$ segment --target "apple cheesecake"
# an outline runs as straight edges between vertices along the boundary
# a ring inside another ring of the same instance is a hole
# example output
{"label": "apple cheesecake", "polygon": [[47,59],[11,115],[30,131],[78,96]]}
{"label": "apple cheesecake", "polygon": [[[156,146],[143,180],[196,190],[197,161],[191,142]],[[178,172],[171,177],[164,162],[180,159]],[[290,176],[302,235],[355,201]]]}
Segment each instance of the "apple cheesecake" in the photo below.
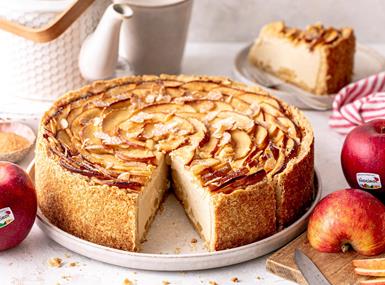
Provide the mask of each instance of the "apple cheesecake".
{"label": "apple cheesecake", "polygon": [[313,131],[308,121],[300,111],[271,96],[257,87],[251,87],[220,77],[162,75],[158,76],[136,76],[96,82],[90,85],[68,93],[56,101],[43,117],[39,129],[35,159],[36,187],[40,209],[51,222],[63,230],[86,240],[111,247],[131,251],[137,251],[147,232],[171,180],[173,191],[184,207],[187,215],[211,251],[235,247],[253,242],[271,235],[288,225],[300,216],[311,203],[313,192]]}
{"label": "apple cheesecake", "polygon": [[261,30],[258,38],[256,39],[249,52],[249,61],[257,67],[301,88],[318,95],[323,95],[335,93],[350,82],[352,78],[353,70],[355,47],[355,37],[352,28],[343,28],[339,29],[331,27],[326,28],[321,24],[316,24],[309,26],[304,30],[288,27],[282,22],[274,22],[264,26]]}

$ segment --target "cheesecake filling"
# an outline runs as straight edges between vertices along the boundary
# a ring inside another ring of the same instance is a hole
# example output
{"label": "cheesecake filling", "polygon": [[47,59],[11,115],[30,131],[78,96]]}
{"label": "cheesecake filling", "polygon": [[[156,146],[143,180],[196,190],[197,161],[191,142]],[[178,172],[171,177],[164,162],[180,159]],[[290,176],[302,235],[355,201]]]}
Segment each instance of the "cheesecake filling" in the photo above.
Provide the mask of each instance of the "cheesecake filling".
{"label": "cheesecake filling", "polygon": [[214,215],[213,211],[212,198],[209,192],[204,189],[190,171],[187,170],[182,162],[178,158],[172,159],[171,165],[172,171],[175,178],[174,182],[177,188],[176,193],[178,197],[182,202],[186,212],[192,222],[206,242],[212,241],[213,228],[212,228]]}
{"label": "cheesecake filling", "polygon": [[143,189],[139,197],[138,204],[138,216],[137,220],[138,226],[137,228],[139,241],[143,241],[146,233],[153,219],[166,191],[168,187],[167,173],[168,169],[165,159],[164,158],[160,160],[159,166],[155,169],[149,182]]}
{"label": "cheesecake filling", "polygon": [[321,50],[317,48],[310,50],[308,45],[305,43],[293,43],[284,38],[270,36],[268,35],[261,35],[256,41],[251,50],[250,55],[251,60],[258,65],[264,67],[272,73],[279,74],[286,79],[304,84],[310,89],[315,88],[317,84],[317,81],[321,66]]}

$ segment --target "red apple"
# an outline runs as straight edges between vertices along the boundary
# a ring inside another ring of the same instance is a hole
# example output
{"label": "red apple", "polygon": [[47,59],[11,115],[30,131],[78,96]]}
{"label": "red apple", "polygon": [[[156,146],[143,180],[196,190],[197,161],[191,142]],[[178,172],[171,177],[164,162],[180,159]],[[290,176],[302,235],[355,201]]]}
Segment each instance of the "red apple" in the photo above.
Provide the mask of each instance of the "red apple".
{"label": "red apple", "polygon": [[377,119],[357,127],[352,130],[347,136],[343,145],[341,156],[341,160],[343,171],[347,181],[352,188],[357,188],[365,190],[373,191],[373,193],[380,193],[385,195],[385,119]]}
{"label": "red apple", "polygon": [[35,219],[37,208],[37,200],[34,186],[28,174],[21,168],[17,165],[9,162],[0,161],[0,251],[8,249],[16,246],[24,240],[30,231]]}
{"label": "red apple", "polygon": [[307,236],[312,247],[322,252],[346,252],[350,246],[360,254],[369,256],[379,254],[385,251],[385,205],[382,203],[370,193],[357,189],[344,189],[332,193],[323,198],[315,208],[311,215],[309,220]]}

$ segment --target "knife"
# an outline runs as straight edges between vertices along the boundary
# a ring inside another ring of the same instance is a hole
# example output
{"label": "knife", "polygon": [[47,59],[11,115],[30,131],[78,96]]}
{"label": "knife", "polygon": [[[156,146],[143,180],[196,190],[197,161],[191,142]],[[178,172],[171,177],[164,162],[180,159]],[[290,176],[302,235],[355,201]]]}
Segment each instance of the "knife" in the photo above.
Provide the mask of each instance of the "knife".
{"label": "knife", "polygon": [[331,284],[322,273],[309,257],[304,254],[301,250],[297,249],[295,251],[295,261],[299,269],[303,275],[308,284],[313,285],[331,285]]}

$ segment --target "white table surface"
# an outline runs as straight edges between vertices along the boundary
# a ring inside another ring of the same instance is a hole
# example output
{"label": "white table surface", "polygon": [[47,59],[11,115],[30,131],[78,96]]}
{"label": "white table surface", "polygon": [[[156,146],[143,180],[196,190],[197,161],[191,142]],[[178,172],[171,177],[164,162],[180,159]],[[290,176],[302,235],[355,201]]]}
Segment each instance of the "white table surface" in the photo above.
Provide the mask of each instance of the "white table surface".
{"label": "white table surface", "polygon": [[[95,261],[71,252],[47,238],[35,224],[32,231],[24,242],[16,248],[0,253],[0,284],[123,284],[124,279],[127,278],[137,284],[151,285],[162,284],[162,281],[168,281],[172,284],[209,284],[209,281],[214,281],[220,284],[232,284],[231,277],[237,277],[241,284],[294,284],[266,271],[265,264],[267,256],[237,265],[218,269],[190,272],[155,272],[135,270],[114,266]],[[347,187],[340,165],[340,150],[344,138],[328,128],[328,118],[331,112],[304,111],[306,115],[310,120],[315,130],[315,143],[316,164],[323,181],[323,196],[338,189]],[[241,43],[194,43],[187,46],[183,67],[183,74],[199,74],[232,76],[232,67],[234,56],[245,44]],[[43,109],[46,107],[14,99],[0,105],[0,119],[8,116],[7,112],[16,111],[20,113]],[[61,268],[52,268],[47,265],[47,261],[54,257],[63,258],[64,264]],[[385,55],[385,44],[380,45],[370,45]],[[26,122],[36,128],[37,120],[27,119]],[[32,152],[22,164],[24,168],[32,157]],[[68,262],[79,262],[78,266],[72,267],[68,266]]]}

